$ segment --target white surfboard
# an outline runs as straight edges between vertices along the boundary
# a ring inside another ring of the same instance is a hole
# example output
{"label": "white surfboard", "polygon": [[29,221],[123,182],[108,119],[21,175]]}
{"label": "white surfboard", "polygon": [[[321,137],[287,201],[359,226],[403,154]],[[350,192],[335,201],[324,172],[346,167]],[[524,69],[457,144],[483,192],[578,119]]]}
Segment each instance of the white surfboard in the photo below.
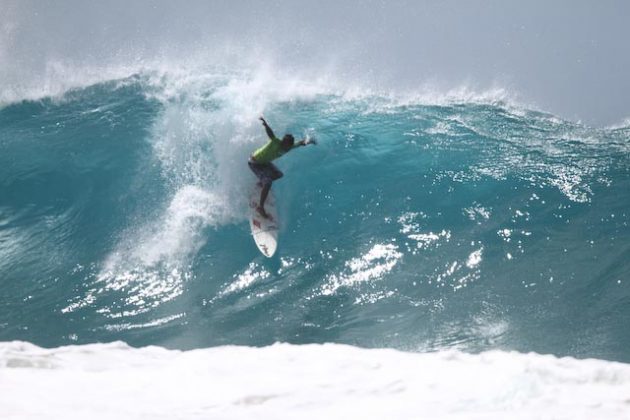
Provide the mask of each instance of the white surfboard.
{"label": "white surfboard", "polygon": [[270,218],[265,218],[256,210],[259,202],[262,187],[257,184],[253,189],[250,195],[249,203],[250,211],[250,215],[249,219],[250,223],[251,233],[257,246],[263,255],[269,258],[273,256],[277,248],[278,232],[279,228],[278,223],[275,199],[271,191],[269,193],[264,206],[266,212]]}

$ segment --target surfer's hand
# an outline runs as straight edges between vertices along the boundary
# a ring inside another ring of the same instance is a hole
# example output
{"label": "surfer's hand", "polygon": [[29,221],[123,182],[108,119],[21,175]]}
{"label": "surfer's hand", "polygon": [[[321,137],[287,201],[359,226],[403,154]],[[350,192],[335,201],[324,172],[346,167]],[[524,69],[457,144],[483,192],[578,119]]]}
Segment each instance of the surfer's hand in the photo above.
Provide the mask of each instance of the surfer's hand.
{"label": "surfer's hand", "polygon": [[311,144],[316,145],[317,143],[316,139],[312,138],[309,138],[305,140],[304,144],[306,145]]}
{"label": "surfer's hand", "polygon": [[267,123],[263,116],[261,116],[260,115],[259,120],[262,121],[263,126],[267,126]]}

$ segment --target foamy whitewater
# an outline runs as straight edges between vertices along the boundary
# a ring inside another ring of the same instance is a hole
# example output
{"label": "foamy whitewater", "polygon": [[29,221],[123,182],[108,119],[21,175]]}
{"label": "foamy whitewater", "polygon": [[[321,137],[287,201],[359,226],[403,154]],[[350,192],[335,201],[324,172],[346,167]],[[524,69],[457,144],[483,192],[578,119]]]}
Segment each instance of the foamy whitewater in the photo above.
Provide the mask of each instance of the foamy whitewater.
{"label": "foamy whitewater", "polygon": [[227,346],[181,352],[157,347],[132,348],[121,342],[62,347],[48,350],[23,342],[1,344],[0,353],[3,375],[0,384],[4,418],[20,418],[109,419],[113,418],[198,419],[218,418],[227,419],[271,418],[278,419],[320,419],[324,416],[338,418],[438,418],[442,419],[509,418],[524,419],[627,418],[630,381],[630,366],[620,363],[494,351],[473,355],[452,351],[429,353],[406,353],[389,349],[364,349],[340,344],[302,345],[277,344],[262,348]]}
{"label": "foamy whitewater", "polygon": [[[509,89],[431,88],[419,82],[417,90],[388,90],[337,75],[331,67],[319,72],[284,67],[223,45],[221,52],[203,50],[183,60],[168,51],[152,60],[133,60],[120,53],[104,64],[50,61],[42,68],[23,60],[24,72],[12,71],[15,60],[0,70],[0,413],[1,419],[122,418],[463,418],[630,418],[630,126],[591,127],[521,103]],[[263,114],[277,134],[317,137],[319,145],[300,148],[276,161],[285,176],[273,185],[281,223],[278,253],[268,260],[259,253],[250,235],[246,196],[255,179],[246,164],[249,154],[267,140],[257,117]],[[20,37],[0,39],[0,57],[12,56]],[[5,23],[0,33],[12,35],[16,28]]]}

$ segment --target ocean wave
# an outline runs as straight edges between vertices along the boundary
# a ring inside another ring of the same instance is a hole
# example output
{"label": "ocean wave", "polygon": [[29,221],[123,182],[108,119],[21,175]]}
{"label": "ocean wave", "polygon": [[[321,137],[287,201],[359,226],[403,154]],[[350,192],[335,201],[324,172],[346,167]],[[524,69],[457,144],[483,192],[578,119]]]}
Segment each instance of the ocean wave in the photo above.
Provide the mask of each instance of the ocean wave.
{"label": "ocean wave", "polygon": [[[121,339],[136,345],[173,343],[182,349],[227,344],[265,345],[275,341],[302,343],[327,341],[421,351],[451,348],[472,351],[500,348],[627,360],[625,257],[629,214],[623,206],[628,194],[627,132],[590,127],[510,103],[502,91],[478,96],[466,90],[449,95],[397,97],[369,91],[336,90],[335,85],[272,71],[220,71],[207,66],[204,71],[149,71],[66,92],[62,97],[15,103],[0,109],[2,157],[1,251],[4,257],[0,268],[10,309],[0,314],[0,337],[52,345]],[[268,261],[259,255],[247,230],[246,192],[254,180],[245,160],[265,139],[257,118],[263,112],[278,135],[287,132],[318,137],[319,145],[298,150],[278,163],[286,176],[275,185],[281,221],[279,256]],[[57,327],[49,330],[39,320],[54,319]],[[621,314],[609,322],[608,308],[613,307]],[[595,330],[598,341],[583,339]]]}

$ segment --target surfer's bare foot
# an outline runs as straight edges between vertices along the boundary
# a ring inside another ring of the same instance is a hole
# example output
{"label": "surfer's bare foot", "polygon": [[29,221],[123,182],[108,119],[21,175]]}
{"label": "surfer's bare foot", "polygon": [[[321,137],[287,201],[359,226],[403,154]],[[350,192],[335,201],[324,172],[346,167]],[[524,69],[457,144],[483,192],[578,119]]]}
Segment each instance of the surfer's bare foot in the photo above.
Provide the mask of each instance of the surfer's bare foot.
{"label": "surfer's bare foot", "polygon": [[260,214],[262,216],[267,219],[269,219],[270,218],[268,214],[265,211],[263,207],[259,206],[258,205],[257,210]]}

